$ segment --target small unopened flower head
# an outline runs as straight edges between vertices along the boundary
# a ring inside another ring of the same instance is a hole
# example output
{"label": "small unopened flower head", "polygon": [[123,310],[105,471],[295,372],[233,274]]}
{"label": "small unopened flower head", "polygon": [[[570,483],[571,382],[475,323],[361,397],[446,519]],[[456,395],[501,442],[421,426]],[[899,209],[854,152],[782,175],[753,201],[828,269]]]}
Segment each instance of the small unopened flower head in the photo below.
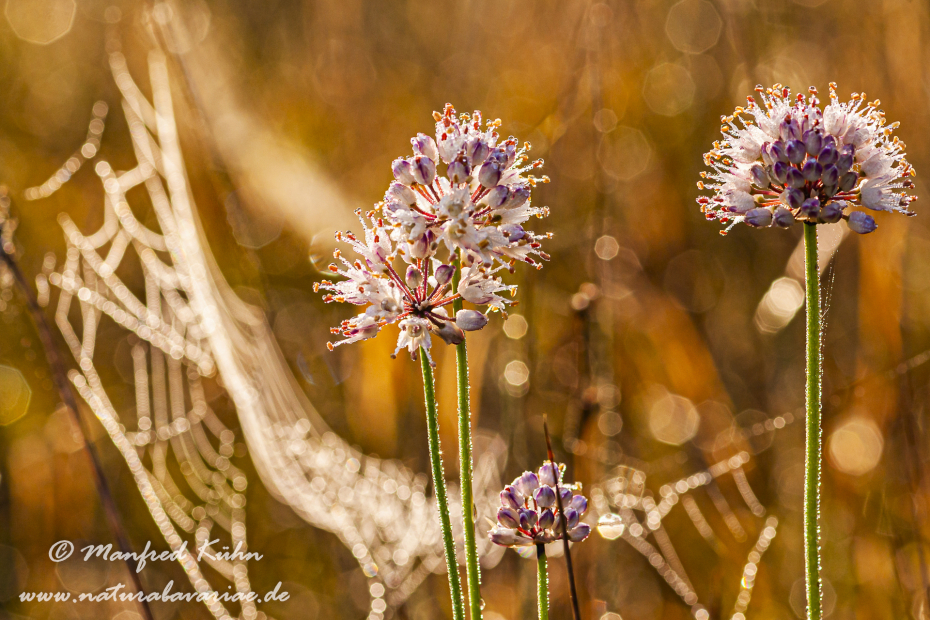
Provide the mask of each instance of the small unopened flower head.
{"label": "small unopened flower head", "polygon": [[900,123],[887,123],[878,101],[867,103],[865,94],[852,94],[849,102],[839,102],[835,84],[830,83],[830,104],[821,108],[816,89],[811,87],[807,98],[801,94],[793,97],[788,89],[778,84],[769,89],[755,87],[761,101],[749,96],[747,107],[738,107],[733,115],[722,118],[723,141],[714,142],[714,148],[705,155],[705,163],[713,170],[703,173],[698,188],[713,190],[713,196],[702,196],[697,199],[706,218],[728,225],[722,235],[741,222],[754,227],[790,227],[794,222],[833,223],[845,218],[851,230],[864,234],[876,229],[875,219],[861,208],[915,215],[908,207],[917,197],[907,194],[913,187],[914,168],[905,160],[905,145],[893,133]]}
{"label": "small unopened flower head", "polygon": [[[537,472],[524,472],[501,492],[501,505],[497,514],[497,523],[489,532],[490,541],[502,546],[519,547],[550,543],[563,538],[561,518],[565,518],[569,541],[580,542],[590,535],[590,526],[579,521],[587,509],[587,501],[576,485],[565,485],[561,482],[565,466],[547,461]],[[557,485],[561,496],[562,511],[560,511],[556,493]]]}
{"label": "small unopened flower head", "polygon": [[[527,174],[543,165],[541,160],[528,162],[529,143],[519,147],[516,138],[500,139],[500,121],[482,122],[481,112],[458,115],[450,104],[440,113],[434,113],[436,137],[420,133],[411,140],[413,156],[394,160],[392,166],[393,178],[381,202],[364,217],[358,213],[365,234],[361,238],[349,232],[337,234],[336,239],[349,244],[357,258],[344,257],[338,249],[333,256],[343,264],[328,267],[341,281],[321,281],[314,290],[325,290],[324,300],[364,306],[363,312],[331,330],[344,338],[336,343],[327,343],[330,348],[375,337],[385,325],[397,323],[400,330],[395,355],[405,347],[414,358],[422,347],[429,358],[433,334],[448,344],[461,344],[467,331],[479,330],[489,323],[488,312],[504,312],[517,286],[504,284],[500,272],[512,272],[517,262],[523,262],[541,268],[541,261],[550,258],[541,248],[541,241],[552,236],[527,230],[529,218],[548,216],[548,208],[532,206],[531,189],[549,178]],[[464,309],[451,316],[450,305],[459,300],[483,309]]]}

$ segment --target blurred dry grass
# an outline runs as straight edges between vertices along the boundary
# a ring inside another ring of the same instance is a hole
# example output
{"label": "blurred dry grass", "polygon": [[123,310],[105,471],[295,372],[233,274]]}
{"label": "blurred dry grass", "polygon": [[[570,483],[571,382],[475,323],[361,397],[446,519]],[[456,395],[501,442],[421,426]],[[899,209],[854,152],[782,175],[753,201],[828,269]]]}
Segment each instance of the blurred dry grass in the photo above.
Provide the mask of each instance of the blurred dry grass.
{"label": "blurred dry grass", "polygon": [[[334,429],[369,452],[401,459],[427,471],[420,385],[415,364],[390,360],[387,337],[329,354],[322,345],[345,308],[325,307],[309,290],[317,274],[308,256],[328,258],[332,230],[351,224],[351,208],[379,200],[390,177],[389,164],[446,101],[504,119],[504,131],[532,142],[552,180],[534,198],[551,207],[552,261],[539,273],[520,273],[519,319],[478,332],[471,346],[478,425],[502,434],[511,446],[510,474],[542,459],[541,414],[548,414],[572,476],[591,486],[622,461],[645,469],[652,490],[745,448],[754,454],[747,475],[764,506],[782,520],[778,536],[762,563],[747,616],[789,618],[800,611],[802,430],[798,424],[734,445],[722,441],[732,424],[747,428],[803,405],[803,333],[797,319],[775,333],[762,333],[754,320],[760,300],[784,271],[801,232],[736,230],[724,239],[700,215],[694,201],[702,154],[718,134],[718,117],[742,102],[756,83],[782,82],[796,90],[837,80],[843,93],[863,91],[882,100],[919,172],[928,170],[928,5],[901,0],[879,2],[698,0],[589,3],[290,1],[197,1],[182,5],[192,38],[179,44],[198,94],[180,105],[190,173],[208,235],[225,275],[245,299],[261,304],[306,391]],[[843,241],[828,273],[830,295],[825,352],[824,574],[831,618],[927,618],[921,550],[926,550],[927,367],[895,372],[900,363],[930,349],[930,231],[924,219],[880,218],[877,234]],[[18,300],[5,299],[0,336],[0,477],[0,617],[71,618],[77,610],[17,603],[18,591],[103,584],[102,567],[64,575],[45,558],[52,541],[108,538],[87,470],[53,392],[37,341]],[[103,51],[108,5],[121,8],[121,36],[130,65],[142,66],[147,43],[138,2],[7,0],[0,26],[0,179],[16,192],[41,182],[81,144],[94,100],[117,101]],[[284,580],[293,600],[268,612],[279,617],[361,618],[368,606],[365,581],[350,554],[333,537],[311,529],[254,483],[248,492],[251,546],[266,556],[251,568],[256,589]],[[633,548],[595,536],[576,550],[586,618],[685,619],[690,611]],[[684,514],[674,512],[665,525],[711,617],[730,617],[743,564],[759,528],[728,478],[720,489],[747,529],[747,541],[734,539],[706,493],[695,496],[718,536],[717,546],[707,545]],[[100,225],[99,189],[87,171],[46,200],[20,204],[22,260],[28,272],[39,272],[44,254],[64,247],[54,218],[64,210],[85,230]],[[485,579],[488,620],[533,616],[533,566],[510,553]],[[135,542],[158,538],[118,456],[103,445]],[[453,353],[438,356],[441,423],[448,454],[455,445]],[[398,613],[416,620],[447,615],[442,576],[430,579]],[[116,168],[132,159],[122,119],[112,113],[101,151]],[[112,390],[130,397],[125,343],[103,337],[98,356],[113,355]],[[553,566],[554,617],[568,617],[564,573]],[[159,618],[206,618],[201,606],[158,606]],[[155,584],[179,576],[175,567],[151,566],[145,576]],[[25,409],[13,372],[19,371],[33,393]]]}

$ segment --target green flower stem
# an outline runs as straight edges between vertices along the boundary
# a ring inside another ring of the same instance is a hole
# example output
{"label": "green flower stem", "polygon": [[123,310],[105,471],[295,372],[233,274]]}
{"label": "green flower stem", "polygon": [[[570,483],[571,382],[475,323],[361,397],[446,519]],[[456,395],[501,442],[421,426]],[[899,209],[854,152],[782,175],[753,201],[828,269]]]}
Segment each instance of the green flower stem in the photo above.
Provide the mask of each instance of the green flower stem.
{"label": "green flower stem", "polygon": [[[477,550],[474,505],[472,484],[473,480],[473,465],[471,432],[470,391],[466,342],[462,341],[456,348],[458,400],[458,423],[461,494],[466,562],[466,569],[470,614],[471,620],[482,620],[482,601],[480,591],[480,570]],[[453,290],[457,291],[461,273],[460,269],[455,269],[453,277]],[[460,297],[453,302],[453,313],[462,309],[462,301]]]}
{"label": "green flower stem", "polygon": [[804,539],[807,596],[808,606],[808,620],[822,620],[821,601],[819,526],[819,509],[821,450],[821,340],[819,275],[816,225],[804,223],[806,282],[806,354],[807,358],[806,407],[806,466],[805,470]]}
{"label": "green flower stem", "polygon": [[434,390],[434,377],[425,350],[420,350],[420,357],[424,388],[428,428],[429,447],[432,475],[438,507],[443,539],[444,552],[448,570],[454,620],[464,620],[465,616],[459,573],[455,553],[442,460],[439,433],[437,408]]}
{"label": "green flower stem", "polygon": [[538,616],[539,620],[548,620],[549,603],[547,566],[545,548],[544,544],[537,544],[537,561],[538,583],[537,591],[538,595]]}

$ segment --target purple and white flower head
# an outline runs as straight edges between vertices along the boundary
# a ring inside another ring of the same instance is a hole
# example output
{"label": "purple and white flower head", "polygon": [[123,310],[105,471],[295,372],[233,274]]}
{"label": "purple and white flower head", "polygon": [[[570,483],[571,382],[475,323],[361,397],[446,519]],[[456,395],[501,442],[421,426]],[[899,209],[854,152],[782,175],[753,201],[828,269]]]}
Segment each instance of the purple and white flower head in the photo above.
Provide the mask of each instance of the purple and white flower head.
{"label": "purple and white flower head", "polygon": [[[349,244],[358,258],[346,259],[338,249],[334,255],[344,266],[329,265],[329,269],[343,280],[319,282],[314,289],[327,291],[323,300],[366,306],[363,312],[331,330],[345,338],[328,348],[375,337],[385,325],[397,322],[401,332],[394,355],[405,347],[414,358],[421,347],[428,357],[433,334],[449,344],[461,344],[466,332],[483,328],[488,323],[487,311],[505,312],[509,301],[501,293],[515,294],[516,286],[504,284],[499,273],[512,270],[518,261],[538,267],[549,258],[539,242],[552,234],[537,234],[524,227],[531,217],[546,217],[549,209],[531,206],[531,189],[548,177],[536,178],[526,173],[543,165],[541,160],[527,164],[528,142],[518,149],[514,137],[501,142],[497,130],[501,121],[488,121],[483,128],[480,112],[458,116],[448,103],[442,113],[435,113],[436,137],[419,134],[412,140],[413,156],[393,161],[394,179],[381,202],[364,217],[358,212],[365,238],[349,233],[338,233],[336,239]],[[451,316],[448,306],[459,299],[485,310],[464,309]],[[460,269],[458,286],[452,291],[455,271]]]}
{"label": "purple and white flower head", "polygon": [[750,96],[746,107],[738,107],[733,115],[722,117],[722,139],[703,158],[712,171],[703,173],[698,188],[713,190],[714,195],[697,198],[707,220],[716,220],[728,225],[723,234],[740,222],[756,227],[790,227],[794,222],[833,223],[845,218],[851,230],[864,234],[876,229],[875,219],[861,208],[915,215],[907,207],[917,198],[906,193],[913,187],[914,168],[905,160],[905,145],[893,133],[900,123],[887,124],[879,101],[867,103],[864,93],[853,93],[849,102],[838,101],[835,83],[830,83],[830,104],[821,108],[816,89],[811,87],[807,98],[800,94],[793,98],[789,89],[777,84],[769,89],[756,86],[762,104]]}
{"label": "purple and white flower head", "polygon": [[426,234],[432,234],[429,245],[443,246],[451,253],[458,253],[468,265],[480,265],[489,269],[501,264],[511,267],[518,261],[541,267],[537,259],[548,259],[539,242],[551,235],[538,235],[523,228],[530,217],[546,217],[549,209],[532,206],[531,189],[541,182],[549,182],[546,176],[538,178],[527,173],[542,166],[542,159],[528,164],[529,142],[519,148],[516,138],[501,139],[498,132],[500,120],[488,121],[482,126],[482,113],[457,115],[451,104],[447,104],[442,113],[435,112],[435,137],[419,134],[411,140],[413,153],[412,157],[395,159],[392,166],[395,179],[386,193],[382,204],[385,219],[392,228],[391,238],[402,248],[416,246]]}
{"label": "purple and white flower head", "polygon": [[561,504],[566,521],[568,537],[571,542],[579,542],[587,538],[591,530],[590,526],[579,521],[587,509],[587,500],[580,492],[580,485],[563,485],[562,478],[565,466],[548,461],[537,472],[524,472],[501,492],[501,506],[497,514],[497,523],[489,532],[490,540],[496,544],[509,547],[524,547],[540,544],[547,544],[563,538],[561,520],[563,516],[556,497],[556,486],[561,494]]}

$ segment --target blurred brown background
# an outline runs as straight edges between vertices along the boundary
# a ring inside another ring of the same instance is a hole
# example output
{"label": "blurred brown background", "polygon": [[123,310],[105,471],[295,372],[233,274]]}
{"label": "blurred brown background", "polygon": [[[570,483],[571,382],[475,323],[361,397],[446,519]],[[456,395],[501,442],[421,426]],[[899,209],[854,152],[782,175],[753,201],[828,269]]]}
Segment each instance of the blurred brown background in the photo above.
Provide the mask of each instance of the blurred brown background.
{"label": "blurred brown background", "polygon": [[[703,220],[694,201],[702,154],[719,135],[718,118],[743,102],[757,83],[826,90],[828,81],[881,100],[919,173],[928,170],[928,6],[917,2],[766,1],[516,2],[198,1],[177,5],[191,36],[176,43],[197,94],[178,90],[176,101],[189,171],[209,240],[226,277],[244,299],[263,307],[304,390],[335,431],[367,452],[398,459],[424,473],[428,466],[418,367],[403,357],[390,361],[393,331],[361,345],[326,352],[327,331],[351,309],[324,305],[310,290],[332,249],[332,231],[352,224],[352,209],[378,201],[391,178],[390,160],[408,153],[410,135],[432,129],[431,113],[447,102],[503,120],[503,132],[531,142],[552,182],[538,189],[533,199],[551,207],[551,262],[541,271],[517,270],[520,304],[506,323],[497,320],[470,341],[474,406],[478,426],[501,434],[510,447],[508,478],[543,460],[542,415],[547,413],[570,476],[591,489],[621,463],[645,471],[650,491],[746,450],[748,480],[767,513],[779,517],[778,534],[760,564],[747,617],[788,618],[803,616],[801,539],[802,427],[797,421],[773,432],[764,423],[803,406],[802,291],[788,263],[801,231],[735,229],[726,239]],[[879,216],[877,233],[843,240],[826,272],[824,542],[825,609],[833,619],[928,617],[926,557],[928,367],[919,356],[930,348],[930,231],[924,218]],[[4,289],[0,301],[0,618],[100,618],[100,610],[18,602],[19,591],[99,588],[119,565],[92,565],[69,574],[47,560],[48,546],[60,539],[103,541],[109,538],[86,464],[55,392],[21,297]],[[0,22],[0,179],[17,195],[48,178],[82,143],[95,100],[111,104],[101,151],[116,168],[134,161],[105,54],[106,30],[117,26],[130,67],[143,77],[149,38],[141,23],[146,3],[103,0],[6,0]],[[367,582],[348,550],[332,536],[312,528],[265,493],[246,456],[236,460],[250,475],[248,514],[251,548],[266,556],[250,568],[256,591],[284,580],[292,600],[262,609],[278,618],[362,618],[368,613]],[[663,524],[711,618],[732,616],[746,559],[764,524],[741,498],[731,476],[693,494],[717,541],[710,545],[679,506]],[[585,617],[610,620],[686,619],[691,611],[632,546],[595,534],[574,550]],[[64,251],[56,216],[65,210],[85,232],[100,226],[102,190],[89,169],[45,200],[17,202],[23,270],[38,274],[46,253]],[[508,552],[500,565],[484,574],[487,620],[533,618],[535,565]],[[135,544],[159,538],[120,457],[97,424],[97,439]],[[441,421],[448,474],[455,474],[453,351],[437,355]],[[432,576],[396,614],[422,620],[449,616],[444,575]],[[129,394],[124,336],[115,328],[96,355],[114,358],[109,390]],[[553,618],[569,615],[563,565],[552,561]],[[203,605],[156,605],[158,618],[207,618]],[[179,567],[160,563],[143,571],[151,584],[184,580]],[[235,426],[235,413],[222,396],[216,408]],[[726,513],[740,520],[736,532],[724,522]]]}

